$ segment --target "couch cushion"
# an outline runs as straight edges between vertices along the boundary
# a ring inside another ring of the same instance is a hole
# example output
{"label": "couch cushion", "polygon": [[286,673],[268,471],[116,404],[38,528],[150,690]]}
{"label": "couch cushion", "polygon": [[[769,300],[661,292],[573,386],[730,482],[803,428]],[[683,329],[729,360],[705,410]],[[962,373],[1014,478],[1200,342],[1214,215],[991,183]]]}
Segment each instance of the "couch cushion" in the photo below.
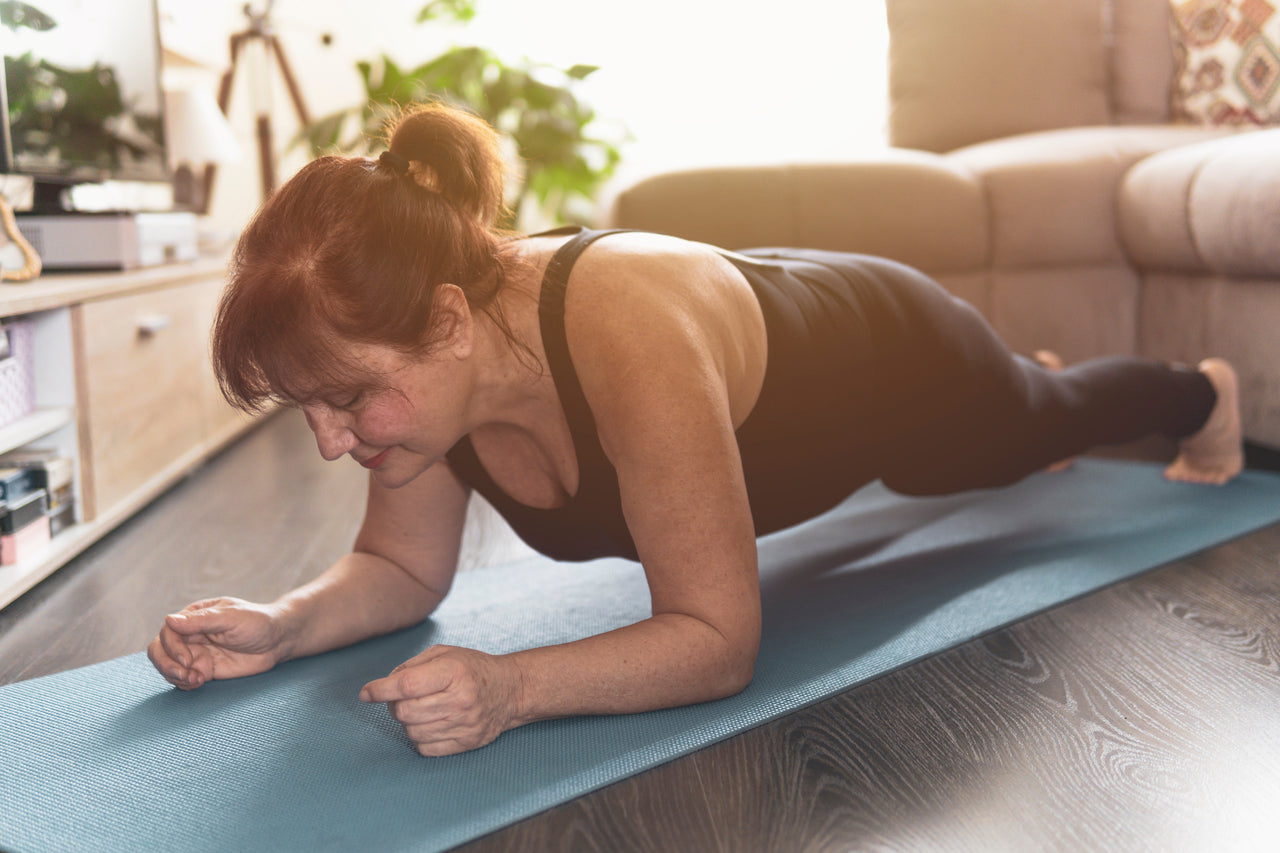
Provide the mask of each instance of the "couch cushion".
{"label": "couch cushion", "polygon": [[1273,280],[1238,279],[1214,275],[1196,276],[1157,272],[1144,275],[1140,305],[1140,329],[1139,354],[1158,359],[1193,364],[1210,354],[1230,360],[1239,373],[1242,423],[1245,437],[1280,449],[1280,383],[1276,379],[1276,366],[1280,361],[1280,289]]}
{"label": "couch cushion", "polygon": [[1170,27],[1170,0],[1111,0],[1110,26],[1113,122],[1119,124],[1165,123],[1169,120],[1175,62]]}
{"label": "couch cushion", "polygon": [[802,245],[841,251],[862,252],[895,259],[931,273],[969,271],[986,268],[989,241],[983,189],[975,176],[955,163],[932,153],[892,148],[876,156],[833,165],[803,164],[792,168],[797,236]]}
{"label": "couch cushion", "polygon": [[1177,61],[1172,109],[1175,119],[1203,124],[1260,126],[1280,124],[1280,13],[1268,0],[1174,0],[1173,20]]}
{"label": "couch cushion", "polygon": [[1218,273],[1242,277],[1280,278],[1280,128],[1261,131],[1238,134],[1155,155],[1138,164],[1126,175],[1119,196],[1120,234],[1133,263],[1144,269]]}
{"label": "couch cushion", "polygon": [[785,245],[883,255],[932,272],[965,272],[985,267],[988,241],[982,188],[974,176],[960,166],[934,153],[888,148],[881,152],[837,164],[802,164],[755,167],[712,168],[666,173],[640,181],[617,194],[606,220],[613,226],[660,232],[730,248]]}
{"label": "couch cushion", "polygon": [[956,151],[947,156],[975,173],[985,185],[991,219],[992,263],[998,268],[1114,263],[1126,259],[1117,235],[1115,208],[1119,184],[1129,166],[1154,152],[1224,134],[1218,129],[1165,126],[1101,127],[1044,131],[985,143]]}
{"label": "couch cushion", "polygon": [[1107,71],[1104,51],[1102,0],[887,0],[890,35],[890,139],[893,145],[941,152],[976,142],[1033,130],[1108,123]]}
{"label": "couch cushion", "polygon": [[1026,355],[1043,348],[1053,349],[1068,363],[1098,356],[1135,353],[1139,283],[1136,273],[1124,263],[998,271],[992,272],[989,299],[989,318],[1000,336],[1012,350]]}
{"label": "couch cushion", "polygon": [[624,189],[614,198],[606,219],[607,226],[662,233],[733,249],[755,246],[793,244],[796,238],[790,174],[786,165],[697,169],[667,172],[643,179]]}

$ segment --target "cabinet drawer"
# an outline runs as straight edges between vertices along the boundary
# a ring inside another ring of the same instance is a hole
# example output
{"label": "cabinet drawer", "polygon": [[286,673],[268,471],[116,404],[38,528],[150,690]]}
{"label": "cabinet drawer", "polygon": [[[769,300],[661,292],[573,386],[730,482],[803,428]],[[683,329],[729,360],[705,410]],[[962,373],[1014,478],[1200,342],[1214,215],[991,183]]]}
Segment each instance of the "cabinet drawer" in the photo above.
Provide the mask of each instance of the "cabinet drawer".
{"label": "cabinet drawer", "polygon": [[205,440],[215,444],[245,429],[252,421],[254,417],[231,406],[222,395],[213,372],[209,347],[209,337],[215,320],[218,304],[224,285],[223,280],[214,280],[191,286],[201,337],[199,342],[201,349],[200,357],[201,369],[205,384],[204,396],[205,404]]}
{"label": "cabinet drawer", "polygon": [[204,366],[206,330],[200,327],[201,311],[191,287],[177,287],[82,304],[76,326],[82,452],[89,460],[84,491],[87,515],[91,518],[106,511],[202,443],[206,383]]}

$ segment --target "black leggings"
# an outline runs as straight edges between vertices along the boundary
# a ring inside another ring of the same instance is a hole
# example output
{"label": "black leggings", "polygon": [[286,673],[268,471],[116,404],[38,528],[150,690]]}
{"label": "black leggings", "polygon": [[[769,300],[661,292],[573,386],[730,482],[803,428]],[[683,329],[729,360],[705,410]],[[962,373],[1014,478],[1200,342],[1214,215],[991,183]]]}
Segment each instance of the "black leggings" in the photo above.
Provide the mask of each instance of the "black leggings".
{"label": "black leggings", "polygon": [[1194,433],[1205,423],[1216,401],[1216,392],[1207,378],[1197,370],[1136,357],[1120,356],[1096,358],[1054,372],[1010,351],[973,307],[938,289],[923,302],[937,341],[951,342],[947,351],[931,353],[930,358],[956,359],[957,367],[928,403],[890,446],[883,480],[891,489],[907,495],[938,495],[966,489],[1008,485],[1051,464],[1097,446],[1122,443],[1157,434],[1176,440]]}
{"label": "black leggings", "polygon": [[1094,446],[1126,442],[1157,433],[1178,439],[1196,431],[1206,420],[1217,398],[1212,384],[1198,371],[1134,357],[1106,357],[1051,371],[1011,352],[976,310],[915,269],[882,258],[802,249],[761,249],[747,252],[777,265],[767,272],[742,267],[759,296],[770,332],[771,390],[766,408],[794,414],[788,423],[814,426],[780,427],[760,447],[815,445],[816,465],[794,469],[801,482],[817,482],[827,466],[854,465],[846,483],[878,478],[899,493],[924,496],[1006,485]]}

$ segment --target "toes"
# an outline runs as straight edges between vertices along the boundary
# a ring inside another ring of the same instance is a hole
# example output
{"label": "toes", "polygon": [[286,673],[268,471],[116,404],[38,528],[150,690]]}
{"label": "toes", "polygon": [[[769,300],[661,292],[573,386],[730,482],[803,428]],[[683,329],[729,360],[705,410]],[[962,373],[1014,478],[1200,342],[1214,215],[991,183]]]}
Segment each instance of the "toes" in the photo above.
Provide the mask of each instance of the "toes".
{"label": "toes", "polygon": [[1167,480],[1178,482],[1182,482],[1201,485],[1224,485],[1236,476],[1234,472],[1227,470],[1208,470],[1197,468],[1180,460],[1177,460],[1166,468],[1164,474]]}
{"label": "toes", "polygon": [[1037,350],[1033,353],[1033,360],[1040,366],[1052,371],[1062,370],[1065,365],[1061,357],[1055,352],[1043,349]]}

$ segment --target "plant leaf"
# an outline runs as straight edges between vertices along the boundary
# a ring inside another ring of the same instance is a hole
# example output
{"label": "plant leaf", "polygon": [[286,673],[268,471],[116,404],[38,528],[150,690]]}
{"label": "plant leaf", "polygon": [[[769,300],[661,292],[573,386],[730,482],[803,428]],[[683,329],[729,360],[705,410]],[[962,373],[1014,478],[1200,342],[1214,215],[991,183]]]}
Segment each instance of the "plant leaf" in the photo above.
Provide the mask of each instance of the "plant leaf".
{"label": "plant leaf", "polygon": [[[578,100],[573,87],[597,71],[599,66],[578,63],[565,70],[525,59],[509,64],[492,51],[478,46],[454,46],[412,67],[403,67],[388,55],[355,63],[365,89],[365,102],[315,121],[304,135],[316,153],[329,150],[371,154],[385,145],[386,122],[408,103],[436,99],[476,114],[510,139],[523,168],[520,188],[511,193],[511,218],[505,222],[512,226],[525,202],[562,221],[583,221],[590,201],[615,171],[622,155],[615,142],[622,141],[612,127],[597,139],[594,109]],[[418,22],[451,18],[464,22],[474,14],[475,0],[430,0],[418,12]],[[341,138],[351,118],[358,132],[353,138]]]}
{"label": "plant leaf", "polygon": [[417,14],[416,22],[420,24],[429,21],[447,18],[460,23],[465,23],[470,21],[474,18],[476,10],[474,0],[432,0],[421,8]]}
{"label": "plant leaf", "polygon": [[42,32],[50,30],[57,26],[56,20],[42,11],[20,0],[3,0],[0,4],[0,24],[13,31],[23,27]]}

